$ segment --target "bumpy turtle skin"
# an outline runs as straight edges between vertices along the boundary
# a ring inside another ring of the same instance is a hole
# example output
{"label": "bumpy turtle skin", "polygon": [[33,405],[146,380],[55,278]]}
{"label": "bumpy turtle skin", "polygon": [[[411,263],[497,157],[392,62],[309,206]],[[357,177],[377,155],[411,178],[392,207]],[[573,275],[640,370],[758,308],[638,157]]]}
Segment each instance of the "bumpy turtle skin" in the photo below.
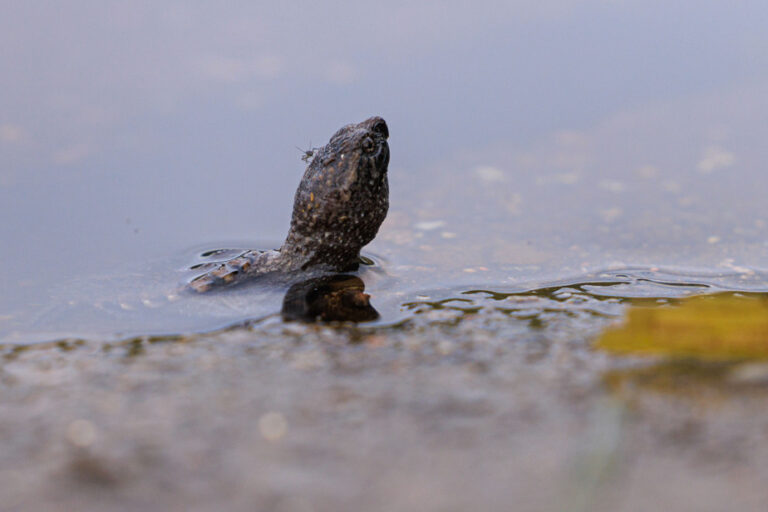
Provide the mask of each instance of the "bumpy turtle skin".
{"label": "bumpy turtle skin", "polygon": [[217,266],[189,283],[191,290],[204,292],[214,287],[238,283],[256,276],[274,273],[297,273],[313,271],[348,271],[357,269],[361,248],[373,240],[386,216],[389,206],[387,172],[389,160],[388,127],[381,117],[372,117],[360,123],[344,126],[333,135],[327,145],[315,151],[296,192],[290,229],[286,240],[278,251],[246,251],[240,255]]}

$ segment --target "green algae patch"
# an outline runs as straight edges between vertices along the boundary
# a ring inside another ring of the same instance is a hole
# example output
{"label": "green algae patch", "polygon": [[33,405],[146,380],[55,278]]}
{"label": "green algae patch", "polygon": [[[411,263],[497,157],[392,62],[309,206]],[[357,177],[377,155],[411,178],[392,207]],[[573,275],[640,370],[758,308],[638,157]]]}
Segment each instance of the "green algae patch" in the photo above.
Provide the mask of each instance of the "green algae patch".
{"label": "green algae patch", "polygon": [[729,293],[695,297],[679,301],[677,306],[653,307],[634,307],[629,310],[626,320],[621,326],[605,331],[595,343],[596,348],[619,354],[665,356],[670,358],[718,361],[768,359],[768,302],[764,295],[751,296]]}

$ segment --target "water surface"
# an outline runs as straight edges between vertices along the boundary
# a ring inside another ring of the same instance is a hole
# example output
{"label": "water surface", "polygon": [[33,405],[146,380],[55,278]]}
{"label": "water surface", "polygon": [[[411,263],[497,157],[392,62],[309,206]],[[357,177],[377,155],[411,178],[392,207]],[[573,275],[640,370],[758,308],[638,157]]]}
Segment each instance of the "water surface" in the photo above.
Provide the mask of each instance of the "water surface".
{"label": "water surface", "polygon": [[[440,301],[476,288],[505,293],[551,286],[559,282],[590,282],[595,274],[628,270],[632,278],[656,269],[707,288],[766,291],[763,269],[768,269],[768,180],[765,118],[768,113],[767,39],[758,20],[766,9],[758,2],[734,10],[706,1],[694,10],[632,3],[552,3],[544,7],[493,3],[469,8],[458,5],[301,7],[236,5],[225,11],[174,2],[159,12],[149,3],[127,6],[79,3],[66,9],[55,4],[13,7],[0,20],[3,46],[0,108],[0,239],[0,311],[2,339],[19,343],[73,336],[108,338],[127,335],[203,331],[279,313],[282,291],[253,287],[207,298],[174,297],[183,270],[208,248],[277,246],[287,232],[293,193],[304,168],[297,147],[323,144],[340,125],[381,114],[391,126],[391,211],[376,240],[365,251],[377,264],[360,274],[385,326],[406,319],[421,296]],[[329,32],[325,26],[360,17],[370,21]],[[626,284],[619,296],[658,292]]]}

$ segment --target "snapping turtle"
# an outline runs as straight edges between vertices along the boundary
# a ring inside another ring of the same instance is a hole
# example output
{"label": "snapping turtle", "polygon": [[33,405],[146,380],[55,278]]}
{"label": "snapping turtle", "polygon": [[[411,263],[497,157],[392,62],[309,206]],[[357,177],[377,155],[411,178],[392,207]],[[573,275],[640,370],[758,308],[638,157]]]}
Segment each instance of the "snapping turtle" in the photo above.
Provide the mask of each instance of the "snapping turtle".
{"label": "snapping turtle", "polygon": [[360,123],[347,125],[339,129],[324,147],[315,149],[295,195],[291,224],[286,240],[278,250],[266,251],[248,250],[227,261],[217,263],[206,272],[190,281],[188,287],[197,292],[204,292],[216,286],[234,284],[258,276],[269,274],[295,274],[351,271],[358,267],[361,248],[373,239],[386,216],[388,208],[388,192],[387,169],[389,161],[388,130],[386,122],[381,117],[372,117]]}

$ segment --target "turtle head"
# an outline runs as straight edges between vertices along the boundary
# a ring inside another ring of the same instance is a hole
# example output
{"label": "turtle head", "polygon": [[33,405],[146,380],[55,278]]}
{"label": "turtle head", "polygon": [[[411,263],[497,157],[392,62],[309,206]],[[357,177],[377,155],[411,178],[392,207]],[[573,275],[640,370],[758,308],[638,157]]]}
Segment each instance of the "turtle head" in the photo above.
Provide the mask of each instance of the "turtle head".
{"label": "turtle head", "polygon": [[324,156],[345,161],[340,167],[351,169],[358,173],[357,179],[378,179],[386,173],[389,161],[389,147],[387,142],[389,131],[386,122],[380,117],[376,116],[356,124],[350,124],[341,128],[333,135],[324,149]]}

